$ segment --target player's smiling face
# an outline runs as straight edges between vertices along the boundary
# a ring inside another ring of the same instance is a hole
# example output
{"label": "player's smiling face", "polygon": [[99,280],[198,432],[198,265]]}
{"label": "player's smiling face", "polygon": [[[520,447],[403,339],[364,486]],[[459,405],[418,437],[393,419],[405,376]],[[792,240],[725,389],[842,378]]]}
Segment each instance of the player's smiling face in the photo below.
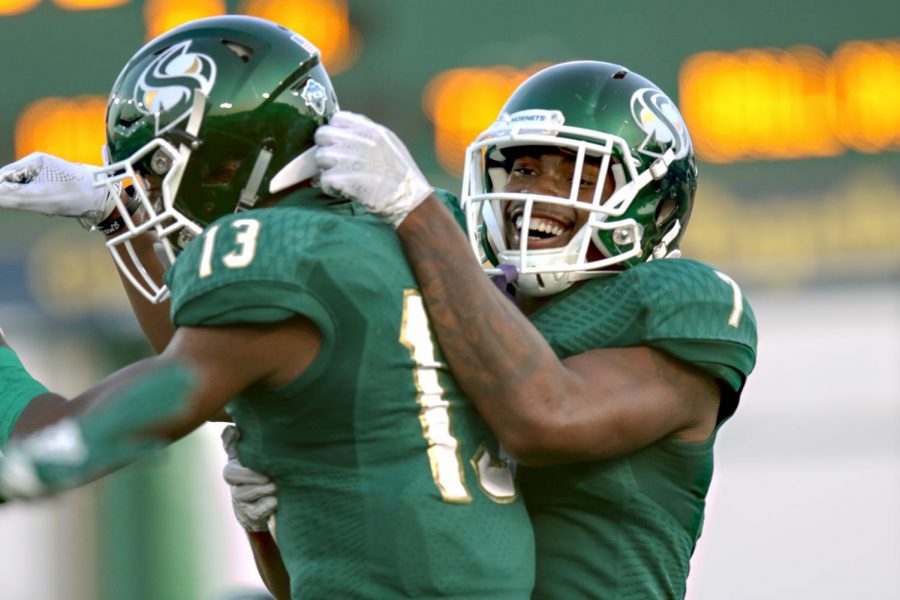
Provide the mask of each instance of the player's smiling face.
{"label": "player's smiling face", "polygon": [[[576,160],[573,154],[557,149],[532,147],[521,151],[513,158],[507,182],[503,191],[515,193],[529,193],[566,198],[570,197],[573,184],[578,186],[577,200],[587,203],[592,202],[600,174],[600,158],[587,157],[578,182],[573,182]],[[528,249],[555,248],[565,246],[588,220],[588,211],[577,210],[573,207],[546,203],[534,203],[528,228]],[[525,202],[508,201],[503,204],[507,242],[510,248],[519,248]],[[610,196],[614,188],[613,178],[609,173],[604,183],[603,199]]]}

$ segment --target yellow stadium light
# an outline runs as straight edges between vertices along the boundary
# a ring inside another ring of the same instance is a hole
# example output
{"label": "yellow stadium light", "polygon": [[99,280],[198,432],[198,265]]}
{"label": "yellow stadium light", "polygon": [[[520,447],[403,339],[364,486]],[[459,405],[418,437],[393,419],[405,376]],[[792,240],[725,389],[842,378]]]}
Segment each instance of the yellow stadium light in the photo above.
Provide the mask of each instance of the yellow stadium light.
{"label": "yellow stadium light", "polygon": [[82,10],[98,10],[118,7],[128,3],[131,0],[53,0],[54,4],[65,10],[77,11]]}
{"label": "yellow stadium light", "polygon": [[148,41],[180,25],[199,18],[223,15],[227,12],[224,0],[156,0],[147,0],[144,9],[144,16]]}
{"label": "yellow stadium light", "polygon": [[844,44],[831,58],[815,48],[797,47],[786,50],[772,49],[747,49],[734,52],[704,52],[691,57],[682,65],[680,76],[680,106],[691,131],[696,151],[701,158],[711,162],[728,162],[759,159],[783,159],[838,155],[850,148],[866,153],[900,148],[900,104],[892,100],[900,93],[900,40],[868,42],[855,41]]}
{"label": "yellow stadium light", "polygon": [[696,151],[701,158],[713,162],[727,162],[750,159],[780,159],[835,155],[844,151],[833,129],[833,118],[830,67],[826,56],[814,48],[798,47],[789,50],[765,49],[741,50],[735,53],[705,52],[689,58],[682,67],[680,75],[681,109],[691,131]]}
{"label": "yellow stadium light", "polygon": [[425,113],[435,126],[435,145],[436,155],[441,166],[450,173],[458,176],[462,174],[466,148],[496,119],[505,102],[514,90],[529,76],[544,65],[537,65],[524,71],[504,66],[481,68],[462,68],[445,71],[430,80],[423,95],[423,105]]}
{"label": "yellow stadium light", "polygon": [[26,12],[30,10],[40,3],[40,0],[0,0],[0,16],[7,16],[19,14]]}
{"label": "yellow stadium light", "polygon": [[854,41],[842,45],[834,55],[836,108],[839,118],[838,132],[842,140],[848,147],[865,152],[878,152],[883,150],[900,148],[900,104],[897,100],[900,95],[900,40],[890,40],[877,42]]}
{"label": "yellow stadium light", "polygon": [[345,0],[245,0],[240,6],[239,13],[270,20],[280,24],[298,33],[319,48],[325,66],[331,75],[335,75],[348,69],[358,58],[360,43],[358,34],[352,26],[349,17],[349,10]]}
{"label": "yellow stadium light", "polygon": [[101,164],[101,149],[105,141],[105,129],[106,97],[98,96],[81,96],[72,98],[46,98],[35,101],[25,109],[19,118],[15,130],[15,146],[16,156],[20,158],[32,152],[39,151],[50,153],[71,161],[92,164]]}

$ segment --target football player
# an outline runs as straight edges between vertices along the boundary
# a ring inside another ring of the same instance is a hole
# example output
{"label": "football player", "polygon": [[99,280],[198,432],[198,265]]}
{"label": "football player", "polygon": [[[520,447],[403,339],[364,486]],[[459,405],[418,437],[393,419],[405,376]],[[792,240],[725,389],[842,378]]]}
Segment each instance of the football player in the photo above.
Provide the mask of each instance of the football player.
{"label": "football player", "polygon": [[[108,163],[91,177],[107,187],[112,204],[70,209],[104,231],[122,274],[146,305],[170,302],[172,326],[153,342],[162,354],[125,368],[73,400],[70,406],[92,405],[88,410],[12,442],[0,466],[0,489],[8,496],[34,497],[82,483],[189,432],[227,407],[241,436],[227,441],[246,465],[277,483],[277,542],[289,576],[291,597],[340,598],[528,598],[533,586],[534,546],[529,519],[489,430],[450,376],[430,329],[422,299],[393,230],[346,200],[327,196],[308,182],[314,173],[313,134],[338,109],[335,94],[315,48],[300,36],[271,22],[231,15],[192,22],[151,41],[128,62],[112,89],[107,117]],[[3,404],[22,403],[44,392],[9,351],[0,354]],[[28,182],[28,168],[22,168],[19,179]]]}
{"label": "football player", "polygon": [[[688,131],[674,103],[651,81],[621,66],[592,60],[553,65],[527,79],[508,99],[498,119],[468,150],[461,201],[467,225],[465,234],[440,199],[429,193],[421,173],[393,132],[359,115],[340,112],[316,132],[322,187],[331,193],[355,198],[396,229],[420,285],[433,328],[455,377],[518,464],[518,476],[535,532],[538,559],[535,598],[684,598],[690,558],[701,531],[706,496],[713,470],[713,446],[719,428],[735,411],[743,386],[755,363],[757,336],[753,313],[737,282],[701,262],[679,258],[679,244],[689,222],[698,174]],[[515,304],[483,274],[482,264],[515,294]]]}

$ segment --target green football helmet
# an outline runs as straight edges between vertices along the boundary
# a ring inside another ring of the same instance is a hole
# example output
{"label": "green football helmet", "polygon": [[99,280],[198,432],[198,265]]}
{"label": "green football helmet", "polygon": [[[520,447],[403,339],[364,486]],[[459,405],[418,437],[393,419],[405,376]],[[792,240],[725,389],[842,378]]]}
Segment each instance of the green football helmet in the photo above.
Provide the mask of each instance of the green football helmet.
{"label": "green football helmet", "polygon": [[[150,230],[156,231],[164,261],[168,262],[212,221],[230,213],[249,209],[316,175],[312,152],[314,131],[338,109],[336,97],[316,47],[299,35],[273,22],[246,16],[225,16],[196,20],[157,37],[137,52],[120,73],[110,94],[106,123],[105,165],[96,179],[116,192],[123,232],[107,243],[121,269],[135,287],[150,300],[158,303],[168,297],[166,288],[155,283],[138,259],[130,240]],[[115,191],[124,186],[131,192],[131,199]]]}
{"label": "green football helmet", "polygon": [[[468,149],[461,197],[472,248],[490,273],[499,273],[501,265],[512,265],[518,273],[514,283],[526,296],[545,296],[565,290],[577,281],[617,271],[649,260],[680,255],[678,246],[689,220],[697,181],[697,170],[688,130],[676,106],[653,82],[618,65],[594,61],[575,61],[551,66],[529,77],[509,98],[496,121]],[[513,193],[503,191],[510,174],[512,158],[525,147],[532,153],[543,148],[575,156],[575,169],[569,196],[552,196],[529,192]],[[546,225],[532,223],[532,209],[539,204],[555,204],[588,212],[587,221],[562,248],[528,249],[529,235],[546,236]],[[604,186],[598,185],[591,201],[579,200],[579,184],[586,157],[600,165],[599,181],[614,180],[614,192],[604,198]],[[506,233],[503,207],[518,202],[516,214],[522,216],[521,226],[517,225],[519,243],[510,243]]]}

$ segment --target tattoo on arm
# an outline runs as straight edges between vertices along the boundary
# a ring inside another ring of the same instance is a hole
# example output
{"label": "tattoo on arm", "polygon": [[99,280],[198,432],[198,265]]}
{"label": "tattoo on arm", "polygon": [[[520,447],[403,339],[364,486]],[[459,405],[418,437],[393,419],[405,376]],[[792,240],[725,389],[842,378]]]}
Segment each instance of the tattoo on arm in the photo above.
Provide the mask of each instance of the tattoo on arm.
{"label": "tattoo on arm", "polygon": [[[495,395],[508,385],[508,377],[526,378],[534,374],[540,363],[539,354],[531,344],[522,344],[523,327],[531,327],[519,309],[495,287],[470,255],[460,255],[459,248],[469,246],[455,223],[451,222],[456,231],[450,231],[447,220],[427,219],[418,227],[408,229],[401,238],[412,264],[442,349],[456,377],[468,389],[480,388],[482,395]],[[478,301],[459,301],[459,289]],[[495,369],[503,366],[504,377]],[[534,331],[541,343],[543,339]]]}

